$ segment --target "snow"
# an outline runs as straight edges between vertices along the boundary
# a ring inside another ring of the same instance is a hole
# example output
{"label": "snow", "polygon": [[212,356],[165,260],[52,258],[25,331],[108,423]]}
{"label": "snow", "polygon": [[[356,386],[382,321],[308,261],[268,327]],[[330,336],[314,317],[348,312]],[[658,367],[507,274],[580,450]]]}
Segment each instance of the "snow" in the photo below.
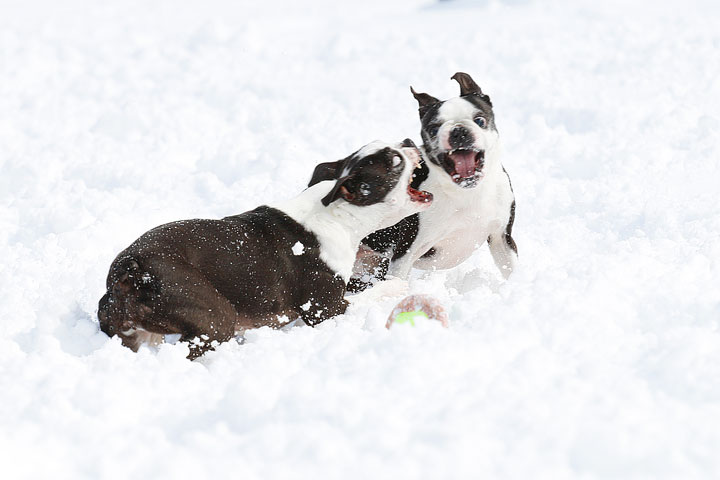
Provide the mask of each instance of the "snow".
{"label": "snow", "polygon": [[294,256],[302,255],[304,251],[304,245],[299,241],[298,241],[292,246],[291,250],[292,250]]}
{"label": "snow", "polygon": [[[720,210],[716,192],[720,181],[720,7],[712,1],[652,2],[410,0],[353,2],[268,0],[261,2],[84,1],[11,0],[0,5],[0,454],[5,478],[272,478],[717,478],[720,474]],[[181,218],[226,216],[291,197],[304,187],[316,162],[338,160],[373,139],[419,139],[416,105],[407,87],[446,99],[457,94],[454,72],[468,71],[491,98],[518,204],[515,231],[521,264],[508,282],[502,280],[484,248],[455,270],[414,275],[408,286],[396,281],[354,301],[347,314],[316,327],[249,330],[244,344],[227,343],[197,362],[186,361],[187,346],[179,342],[134,353],[97,331],[96,310],[110,263],[117,253],[150,227]],[[431,321],[412,328],[384,328],[389,311],[406,292],[433,294],[449,309],[450,329]]]}

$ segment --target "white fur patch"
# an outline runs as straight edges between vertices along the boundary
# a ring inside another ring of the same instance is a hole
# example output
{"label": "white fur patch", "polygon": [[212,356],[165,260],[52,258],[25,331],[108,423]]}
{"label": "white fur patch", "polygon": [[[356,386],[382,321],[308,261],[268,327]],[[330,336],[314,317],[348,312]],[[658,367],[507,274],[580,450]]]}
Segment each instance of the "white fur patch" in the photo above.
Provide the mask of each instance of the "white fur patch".
{"label": "white fur patch", "polygon": [[[358,247],[362,238],[375,231],[392,225],[409,215],[424,209],[428,206],[410,200],[407,189],[414,166],[413,159],[408,157],[405,153],[401,153],[405,161],[403,172],[394,188],[389,192],[384,201],[368,206],[358,206],[339,199],[325,207],[320,200],[336,185],[334,180],[320,182],[310,187],[293,199],[274,207],[288,215],[317,237],[320,247],[320,259],[347,282],[350,278]],[[401,148],[385,143],[376,141],[360,150],[363,155],[368,155],[386,147]]]}
{"label": "white fur patch", "polygon": [[[486,151],[485,158],[484,176],[475,188],[462,188],[455,184],[443,168],[429,162],[429,177],[421,186],[435,195],[433,204],[419,215],[419,231],[409,251],[402,257],[391,263],[388,274],[406,279],[412,267],[422,269],[444,269],[456,266],[465,260],[492,235],[498,236],[498,240],[491,250],[493,257],[511,270],[516,256],[514,252],[508,249],[501,237],[509,218],[511,205],[514,199],[508,178],[500,162],[501,148],[495,132],[486,131],[495,137]],[[421,258],[430,248],[435,248],[435,254],[427,258]]]}
{"label": "white fur patch", "polygon": [[498,141],[497,131],[479,127],[474,121],[474,117],[481,112],[475,105],[462,98],[454,98],[447,101],[439,108],[437,118],[442,125],[437,134],[437,143],[440,148],[444,150],[451,150],[449,139],[450,132],[457,126],[461,125],[467,129],[473,136],[474,140],[474,147],[485,150],[490,148]]}
{"label": "white fur patch", "polygon": [[[379,140],[376,140],[362,147],[355,155],[356,157],[360,158],[369,156],[390,145]],[[339,177],[347,176],[350,172],[350,167],[345,167],[341,173]]]}
{"label": "white fur patch", "polygon": [[438,110],[437,118],[442,122],[446,122],[455,120],[458,121],[470,118],[470,120],[478,109],[472,103],[462,98],[453,98],[443,103]]}

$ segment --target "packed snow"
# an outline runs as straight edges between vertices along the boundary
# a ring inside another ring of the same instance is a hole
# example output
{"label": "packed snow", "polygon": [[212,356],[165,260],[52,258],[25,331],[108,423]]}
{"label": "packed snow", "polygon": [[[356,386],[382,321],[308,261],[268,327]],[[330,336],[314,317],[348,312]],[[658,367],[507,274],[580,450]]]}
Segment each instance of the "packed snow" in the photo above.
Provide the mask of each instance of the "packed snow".
{"label": "packed snow", "polygon": [[[712,1],[669,2],[368,0],[360,2],[265,0],[261,2],[89,1],[8,0],[0,4],[0,454],[3,478],[430,478],[716,478],[720,476],[720,121],[720,6]],[[183,218],[217,218],[293,197],[304,188],[316,163],[342,158],[371,140],[420,139],[416,105],[408,87],[446,99],[458,94],[454,72],[467,71],[491,97],[517,201],[515,231],[521,263],[509,281],[502,280],[485,247],[453,271],[414,272],[409,283],[391,282],[354,299],[347,313],[313,328],[257,329],[194,362],[186,360],[187,344],[171,343],[134,353],[98,330],[96,313],[109,265],[117,253],[150,227]],[[389,311],[407,293],[435,295],[448,309],[450,328],[430,322],[384,328]]]}

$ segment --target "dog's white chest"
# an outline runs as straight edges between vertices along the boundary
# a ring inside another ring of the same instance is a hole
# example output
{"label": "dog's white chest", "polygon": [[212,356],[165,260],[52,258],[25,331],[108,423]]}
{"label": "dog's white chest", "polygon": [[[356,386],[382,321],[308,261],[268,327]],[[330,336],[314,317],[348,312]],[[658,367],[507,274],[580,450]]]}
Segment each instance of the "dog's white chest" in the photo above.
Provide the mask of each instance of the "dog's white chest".
{"label": "dog's white chest", "polygon": [[[508,221],[513,197],[507,177],[502,170],[488,174],[475,189],[460,189],[453,185],[436,184],[433,190],[436,200],[428,210],[420,214],[420,231],[416,240],[418,248],[414,251],[413,267],[423,269],[443,269],[455,267],[465,260],[486,241],[489,235],[502,230]],[[435,178],[444,179],[437,174]]]}
{"label": "dog's white chest", "polygon": [[452,222],[446,222],[445,229],[437,231],[438,235],[433,235],[425,240],[423,247],[427,246],[423,253],[433,249],[433,253],[426,257],[422,257],[416,262],[415,267],[424,269],[432,267],[442,269],[451,268],[463,262],[480,246],[485,242],[490,232],[502,227],[501,219],[497,218],[496,212],[486,208],[476,206],[475,208],[452,209],[451,211],[440,211],[435,215],[420,220],[427,221],[429,227],[439,224],[437,228],[442,228],[442,219],[452,218]]}

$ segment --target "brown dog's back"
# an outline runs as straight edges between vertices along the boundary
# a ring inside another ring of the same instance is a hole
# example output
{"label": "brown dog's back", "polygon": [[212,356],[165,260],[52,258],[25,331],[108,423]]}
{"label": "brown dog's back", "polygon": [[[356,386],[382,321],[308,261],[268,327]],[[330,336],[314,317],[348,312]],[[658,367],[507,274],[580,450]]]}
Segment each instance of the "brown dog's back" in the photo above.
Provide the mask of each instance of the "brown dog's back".
{"label": "brown dog's back", "polygon": [[[345,284],[319,258],[319,245],[315,236],[280,211],[269,207],[260,207],[252,211],[220,220],[189,220],[162,225],[144,234],[117,257],[111,266],[107,281],[107,292],[100,302],[98,315],[102,329],[107,335],[119,335],[125,345],[136,350],[139,346],[138,333],[181,334],[181,341],[192,341],[190,357],[199,356],[215,342],[222,342],[232,338],[237,330],[265,325],[278,326],[278,316],[287,316],[291,321],[299,317],[312,324],[343,312],[346,304],[342,297]],[[303,246],[303,254],[294,256],[289,248],[299,241]]]}

